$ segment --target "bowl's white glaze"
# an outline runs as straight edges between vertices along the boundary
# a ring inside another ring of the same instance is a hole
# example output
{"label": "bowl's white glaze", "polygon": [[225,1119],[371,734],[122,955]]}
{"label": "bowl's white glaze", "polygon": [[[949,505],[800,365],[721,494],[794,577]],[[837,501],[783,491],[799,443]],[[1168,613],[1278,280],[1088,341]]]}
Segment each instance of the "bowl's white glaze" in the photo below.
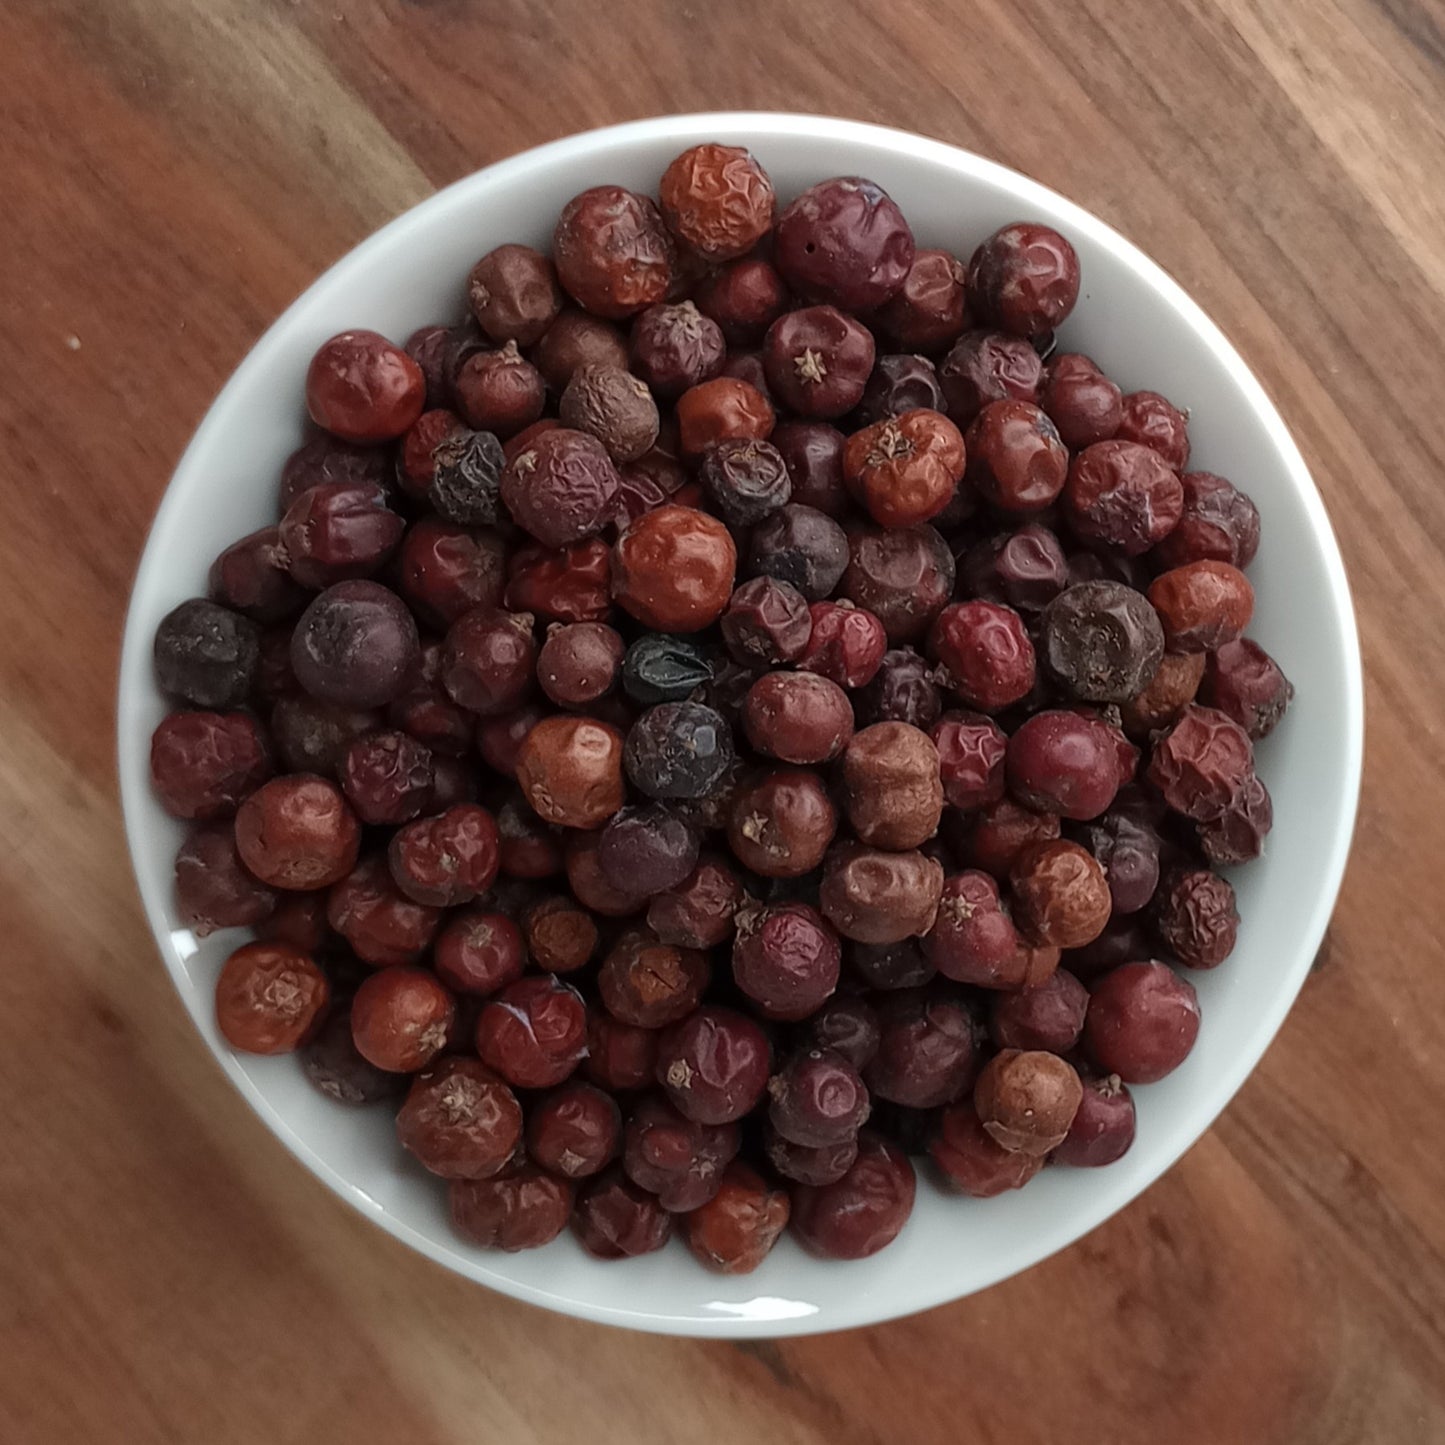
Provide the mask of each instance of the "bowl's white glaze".
{"label": "bowl's white glaze", "polygon": [[[1255,1064],[1286,1016],[1321,941],[1340,883],[1356,809],[1363,732],[1360,657],[1345,575],[1323,506],[1293,440],[1255,378],[1212,322],[1159,267],[1098,219],[1036,183],[976,156],[914,135],[824,117],[718,113],[654,119],[575,136],[507,160],[449,187],[382,229],[329,270],[269,330],[224,387],[175,471],[140,565],[127,622],[119,695],[119,769],[126,826],[142,897],[157,943],[195,1025],[241,1094],[307,1168],[368,1217],[433,1260],[507,1294],[584,1318],[658,1331],[731,1337],[804,1333],[862,1325],[950,1301],[1021,1271],[1085,1234],[1147,1187],[1207,1129]],[[1127,389],[1148,385],[1191,410],[1192,466],[1228,475],[1255,498],[1263,518],[1263,544],[1251,574],[1258,593],[1253,634],[1280,660],[1298,690],[1293,711],[1259,750],[1259,767],[1274,796],[1276,824],[1264,859],[1235,873],[1243,922],[1237,951],[1217,972],[1196,976],[1204,1022],[1193,1056],[1167,1081],[1138,1090],[1139,1139],[1123,1161],[1105,1170],[1047,1170],[1023,1191],[985,1202],[954,1198],[922,1183],[917,1210],[897,1242],[877,1257],[853,1264],[815,1262],[786,1239],[756,1274],[735,1280],[708,1275],[676,1241],[661,1253],[622,1265],[592,1262],[567,1236],[543,1250],[511,1257],[467,1247],[447,1226],[443,1187],[401,1155],[387,1109],[353,1112],[328,1102],[305,1082],[294,1059],[238,1057],[220,1040],[213,1021],[213,981],[237,934],[198,941],[178,922],[171,897],[172,861],[182,831],[149,794],[148,736],[166,708],[150,673],[151,638],[158,620],[181,599],[204,592],[208,561],[230,540],[273,520],[278,469],[303,432],[302,378],[313,349],[333,332],[362,325],[401,339],[419,324],[461,314],[465,273],[479,254],[508,239],[546,246],[558,209],[583,187],[611,180],[649,192],[674,154],[703,139],[748,145],[771,172],[783,200],[822,176],[861,173],[881,183],[903,207],[920,242],[963,253],[1003,222],[1043,219],[1069,235],[1081,257],[1084,293],[1061,333],[1063,349],[1089,352]]]}

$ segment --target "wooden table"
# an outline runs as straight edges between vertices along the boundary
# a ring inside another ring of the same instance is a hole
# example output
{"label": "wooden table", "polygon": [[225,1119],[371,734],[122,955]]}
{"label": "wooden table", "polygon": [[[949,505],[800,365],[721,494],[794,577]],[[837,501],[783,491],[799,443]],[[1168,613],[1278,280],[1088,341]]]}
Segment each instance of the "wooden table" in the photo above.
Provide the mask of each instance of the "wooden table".
{"label": "wooden table", "polygon": [[[0,529],[0,887],[4,944],[0,959],[0,1440],[9,1445],[421,1442],[952,1442],[1422,1442],[1445,1440],[1445,962],[1437,933],[1445,695],[1441,338],[1445,333],[1445,11],[1431,0],[1029,0],[1016,4],[648,3],[426,0],[23,0],[0,8],[0,347],[7,478]],[[740,1346],[637,1337],[552,1317],[447,1276],[370,1227],[290,1160],[209,1063],[152,951],[125,856],[113,781],[112,696],[121,619],[132,571],[169,471],[215,391],[271,319],[323,267],[393,214],[472,168],[577,129],[657,112],[728,107],[805,109],[883,121],[976,148],[1071,194],[1142,244],[1218,318],[1273,394],[1305,451],[1342,538],[1358,601],[1369,683],[1369,752],[1356,852],[1321,965],[1268,1057],[1216,1128],[1145,1197],[1065,1254],[990,1292],[924,1316],[840,1337]]]}

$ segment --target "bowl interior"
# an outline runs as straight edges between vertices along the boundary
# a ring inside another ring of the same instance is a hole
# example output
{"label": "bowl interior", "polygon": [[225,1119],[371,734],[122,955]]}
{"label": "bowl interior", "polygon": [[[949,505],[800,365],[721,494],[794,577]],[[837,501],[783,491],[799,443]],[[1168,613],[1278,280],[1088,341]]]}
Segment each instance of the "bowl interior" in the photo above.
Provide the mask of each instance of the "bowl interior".
{"label": "bowl interior", "polygon": [[[1319,497],[1281,421],[1236,353],[1185,294],[1138,251],[1088,213],[1015,173],[939,143],[873,127],[813,117],[745,115],[671,117],[585,134],[524,154],[457,183],[387,226],[320,278],[265,335],[222,391],[175,472],[141,562],[127,625],[119,704],[119,764],[126,823],[143,900],[160,949],[196,1025],[237,1087],[294,1154],[358,1209],[439,1262],[506,1293],[586,1317],[648,1329],[716,1335],[785,1334],[859,1325],[944,1302],[1011,1275],[1081,1236],[1144,1189],[1207,1128],[1263,1052],[1298,990],[1321,939],[1342,873],[1358,786],[1362,719],[1358,652],[1343,570]],[[1256,499],[1264,536],[1251,576],[1258,593],[1253,635],[1279,659],[1298,690],[1293,710],[1259,750],[1259,770],[1274,795],[1276,823],[1265,858],[1234,875],[1243,922],[1236,952],[1220,970],[1195,977],[1205,1019],[1195,1052],[1170,1079],[1138,1091],[1139,1139],[1124,1160],[1106,1170],[1047,1170],[1023,1191],[987,1202],[948,1197],[924,1183],[915,1214],[896,1244],[871,1260],[843,1265],[812,1260],[786,1239],[756,1274],[732,1281],[707,1274],[676,1241],[660,1254],[618,1266],[591,1262],[568,1236],[543,1250],[511,1257],[470,1248],[450,1232],[442,1187],[401,1155],[386,1109],[350,1112],[311,1090],[294,1060],[238,1057],[217,1037],[212,1010],[214,977],[239,935],[222,933],[200,942],[177,919],[171,896],[172,860],[183,830],[152,799],[147,780],[148,736],[166,709],[150,674],[150,642],[158,620],[181,599],[204,592],[209,561],[230,540],[273,520],[279,467],[303,435],[302,382],[310,355],[324,338],[347,327],[368,326],[400,340],[421,323],[461,315],[463,278],[478,255],[508,239],[545,246],[559,208],[585,186],[611,180],[649,192],[678,150],[705,138],[749,145],[774,177],[781,199],[830,174],[864,174],[886,187],[908,215],[921,245],[945,246],[965,256],[994,227],[1021,218],[1048,220],[1070,237],[1082,258],[1083,296],[1060,335],[1062,349],[1089,353],[1126,389],[1149,385],[1191,410],[1192,466],[1228,475]]]}

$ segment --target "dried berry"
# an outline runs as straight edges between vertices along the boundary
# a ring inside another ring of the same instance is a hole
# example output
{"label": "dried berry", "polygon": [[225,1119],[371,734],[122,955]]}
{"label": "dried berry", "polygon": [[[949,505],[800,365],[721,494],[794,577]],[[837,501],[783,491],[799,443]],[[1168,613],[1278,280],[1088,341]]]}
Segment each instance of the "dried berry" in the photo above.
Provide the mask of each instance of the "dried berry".
{"label": "dried berry", "polygon": [[603,871],[616,885],[650,896],[684,883],[698,862],[701,840],[699,831],[680,810],[664,804],[624,808],[612,817],[600,835],[598,856]]}
{"label": "dried berry", "polygon": [[966,272],[959,258],[944,250],[919,249],[900,288],[873,316],[874,327],[900,350],[934,353],[950,345],[963,331],[967,323]]}
{"label": "dried berry", "polygon": [[935,920],[943,882],[943,869],[937,861],[918,852],[885,852],[846,842],[829,852],[819,895],[822,912],[843,937],[870,944],[884,944],[927,933]]}
{"label": "dried berry", "polygon": [[1044,1163],[1044,1156],[1006,1150],[988,1133],[972,1101],[962,1101],[943,1110],[937,1133],[928,1146],[929,1157],[940,1172],[947,1187],[975,1198],[991,1198],[1012,1189],[1021,1188],[1038,1173]]}
{"label": "dried berry", "polygon": [[526,1147],[529,1158],[549,1171],[569,1179],[585,1178],[600,1172],[620,1151],[622,1124],[621,1113],[615,1100],[595,1086],[574,1081],[555,1089],[536,1102],[529,1111],[526,1129]]}
{"label": "dried berry", "polygon": [[227,959],[216,982],[216,1026],[231,1047],[253,1054],[275,1054],[293,1051],[319,1027],[331,994],[325,975],[308,955],[293,947],[271,943],[251,943],[236,950]]}
{"label": "dried berry", "polygon": [[1120,706],[1121,722],[1127,734],[1137,740],[1147,740],[1150,735],[1173,724],[1198,693],[1206,664],[1205,655],[1201,653],[1166,653],[1144,687]]}
{"label": "dried berry", "polygon": [[937,530],[930,525],[894,528],[855,526],[848,531],[849,561],[842,578],[841,591],[859,607],[872,612],[882,623],[892,646],[920,640],[953,594],[956,570],[952,553]]}
{"label": "dried berry", "polygon": [[655,1078],[673,1105],[686,1119],[709,1126],[727,1125],[744,1117],[757,1105],[767,1085],[770,1055],[767,1039],[758,1023],[734,1010],[703,1006],[664,1031],[658,1041]]}
{"label": "dried berry", "polygon": [[1244,569],[1253,559],[1259,546],[1260,518],[1254,503],[1225,479],[1211,473],[1195,472],[1182,475],[1183,510],[1179,522],[1156,546],[1151,555],[1165,571],[1196,561],[1216,560]]}
{"label": "dried berry", "polygon": [[1252,587],[1243,573],[1226,562],[1205,561],[1190,563],[1160,575],[1149,588],[1148,598],[1162,623],[1166,644],[1171,652],[1213,651],[1238,639],[1252,617],[1254,598]]}
{"label": "dried berry", "polygon": [[1109,440],[1091,445],[1074,457],[1063,493],[1064,512],[1079,539],[1117,550],[1130,557],[1143,553],[1167,536],[1182,517],[1184,495],[1177,475],[1156,452],[1131,441]]}
{"label": "dried berry", "polygon": [[[629,362],[626,335],[615,325],[575,308],[565,308],[558,314],[534,348],[531,359],[542,374],[551,392],[559,396],[577,368],[589,364],[609,365],[625,368]],[[508,445],[508,460],[521,449],[515,437]],[[528,430],[534,436],[549,424],[544,420]]]}
{"label": "dried berry", "polygon": [[500,474],[500,497],[513,519],[545,547],[562,548],[600,531],[610,519],[620,481],[615,467],[602,442],[588,433],[561,426],[536,437],[526,448],[512,457]]}
{"label": "dried berry", "polygon": [[712,263],[743,257],[772,227],[775,200],[773,186],[765,170],[746,149],[718,144],[701,144],[684,151],[670,163],[658,186],[663,218],[676,238]]}
{"label": "dried berry", "polygon": [[1098,442],[1113,438],[1118,430],[1123,412],[1121,390],[1087,357],[1075,354],[1061,354],[1051,358],[1039,396],[1039,403],[1055,424],[1064,443],[1073,450],[1080,450]]}
{"label": "dried berry", "polygon": [[841,417],[860,403],[874,364],[875,348],[872,335],[859,321],[830,305],[817,305],[783,314],[770,326],[764,340],[763,363],[770,392],[785,407],[803,417],[825,419]]}
{"label": "dried berry", "polygon": [[915,258],[915,243],[910,228],[895,202],[875,183],[858,177],[839,177],[817,183],[799,194],[779,215],[775,235],[776,266],[794,291],[805,297],[864,312],[883,304],[902,288]]}
{"label": "dried berry", "polygon": [[710,1201],[686,1215],[683,1226],[689,1250],[707,1268],[725,1275],[747,1274],[759,1267],[787,1225],[790,1214],[789,1197],[784,1190],[769,1186],[757,1172],[736,1160],[725,1168],[717,1192]]}
{"label": "dried berry", "polygon": [[965,443],[957,427],[940,411],[917,409],[876,423],[850,436],[844,454],[844,480],[875,521],[886,527],[912,526],[935,518],[949,503],[964,473]]}
{"label": "dried berry", "polygon": [[1042,655],[1050,674],[1076,697],[1086,701],[1124,703],[1139,693],[1154,676],[1164,652],[1164,633],[1157,613],[1143,595],[1119,583],[1104,580],[1080,583],[1063,591],[1050,603],[1042,618]]}
{"label": "dried berry", "polygon": [[990,1033],[1000,1049],[1041,1050],[1065,1056],[1075,1047],[1082,1031],[1089,997],[1087,990],[1072,973],[1060,968],[1040,985],[1018,992],[998,995],[993,1002],[990,1015]]}
{"label": "dried berry", "polygon": [[[501,351],[476,353],[458,370],[453,380],[453,392],[458,410],[468,426],[502,439],[518,434],[541,418],[546,399],[546,385],[540,371],[520,355],[515,343],[509,342]],[[436,457],[432,454],[432,481],[434,486]],[[447,439],[439,439],[439,444],[444,446]],[[499,451],[492,450],[494,460]]]}
{"label": "dried berry", "polygon": [[1052,505],[1064,487],[1069,465],[1068,453],[1051,418],[1037,406],[1029,402],[1009,399],[987,403],[968,427],[965,439],[968,483],[984,501],[1006,515],[1019,517],[1040,512]]}
{"label": "dried berry", "polygon": [[795,503],[779,507],[752,529],[747,550],[747,570],[792,585],[809,601],[819,601],[833,593],[848,564],[847,534],[835,520],[813,507]]}
{"label": "dried berry", "polygon": [[719,376],[691,387],[679,397],[676,406],[679,446],[684,457],[698,457],[716,442],[729,439],[767,439],[772,432],[775,420],[774,410],[767,396],[755,386],[743,380],[728,376]]}
{"label": "dried berry", "polygon": [[626,651],[621,671],[623,691],[635,702],[646,705],[684,701],[712,680],[714,673],[714,658],[703,646],[689,638],[650,632],[637,639]]}
{"label": "dried berry", "polygon": [[564,707],[577,709],[589,707],[611,691],[617,679],[625,652],[624,640],[615,629],[599,622],[581,622],[550,628],[537,658],[538,684],[550,700]]}
{"label": "dried berry", "polygon": [[1031,403],[1037,399],[1042,371],[1041,360],[1029,341],[994,330],[965,330],[940,364],[937,372],[945,398],[947,414],[960,429],[966,429],[983,408],[991,402],[1012,399]]}
{"label": "dried berry", "polygon": [[1187,869],[1173,873],[1162,882],[1153,904],[1154,923],[1160,938],[1172,955],[1187,966],[1206,969],[1218,966],[1234,949],[1239,921],[1233,886],[1221,876],[1205,869]]}
{"label": "dried berry", "polygon": [[259,880],[281,889],[308,890],[327,887],[345,876],[355,864],[360,845],[360,825],[339,788],[323,778],[303,773],[272,779],[247,798],[238,810],[235,826],[236,846],[245,867]]}
{"label": "dried berry", "polygon": [[871,612],[845,601],[814,603],[810,609],[812,625],[808,645],[796,664],[802,669],[819,673],[845,688],[859,688],[871,681],[878,671],[887,648],[887,636],[882,624]]}
{"label": "dried berry", "polygon": [[865,1134],[860,1138],[857,1157],[839,1181],[820,1187],[800,1186],[794,1193],[793,1231],[807,1251],[823,1258],[860,1259],[876,1253],[895,1239],[912,1212],[917,1179],[905,1153],[877,1135]]}
{"label": "dried berry", "polygon": [[470,529],[423,517],[410,527],[398,553],[396,582],[399,594],[424,621],[443,630],[474,606],[497,607],[502,605],[507,563],[506,547],[499,533],[489,528]]}
{"label": "dried berry", "polygon": [[812,1148],[828,1147],[855,1136],[870,1114],[869,1094],[857,1069],[841,1055],[830,1050],[811,1049],[795,1054],[768,1083],[768,1118],[774,1130],[790,1142]]}
{"label": "dried berry", "polygon": [[500,858],[500,838],[495,820],[487,809],[475,804],[463,803],[404,826],[393,837],[388,849],[389,868],[397,885],[413,901],[435,907],[451,907],[472,901],[490,888],[497,875]]}
{"label": "dried berry", "polygon": [[1256,776],[1250,778],[1243,790],[1218,817],[1198,825],[1198,840],[1205,857],[1216,866],[1227,866],[1249,862],[1261,855],[1265,839],[1273,825],[1273,808],[1270,794],[1261,780]]}
{"label": "dried berry", "polygon": [[1009,915],[1003,909],[998,887],[992,877],[978,870],[967,870],[944,879],[935,922],[921,941],[925,958],[944,976],[955,981],[990,988],[1013,988],[1023,985],[1027,953]]}
{"label": "dried berry", "polygon": [[442,1060],[415,1078],[397,1117],[398,1141],[428,1170],[447,1179],[483,1179],[499,1173],[511,1160],[522,1133],[522,1110],[511,1090],[492,1072],[474,1059],[455,1057]]}
{"label": "dried berry", "polygon": [[433,952],[433,966],[440,980],[457,993],[484,996],[493,994],[522,976],[526,959],[524,941],[516,924],[502,914],[478,909],[461,911],[451,916],[436,937]]}
{"label": "dried berry", "polygon": [[[484,403],[495,409],[498,403],[487,403],[483,388],[493,386],[485,369],[476,372],[475,388],[471,371],[463,379],[470,397],[475,389],[475,404],[468,407],[468,419],[480,426],[485,419],[489,428],[480,431],[458,426],[437,442],[430,452],[430,475],[425,497],[443,518],[455,524],[473,526],[495,523],[505,518],[500,503],[504,454],[496,432],[507,436],[541,409],[540,379],[521,377],[522,394],[512,411],[499,416],[483,414]],[[478,364],[489,361],[494,354],[490,353],[474,358]],[[527,366],[518,359],[515,370]]]}
{"label": "dried berry", "polygon": [[338,779],[357,817],[365,824],[395,826],[416,817],[432,799],[434,788],[434,762],[430,749],[405,733],[387,730],[368,733],[351,743],[342,758]]}
{"label": "dried berry", "polygon": [[1225,714],[1243,728],[1252,740],[1257,741],[1269,735],[1282,717],[1293,697],[1294,689],[1273,658],[1254,642],[1242,638],[1225,644],[1210,654],[1205,664],[1199,694],[1201,703]]}
{"label": "dried berry", "polygon": [[1121,439],[1147,446],[1158,453],[1174,470],[1182,472],[1189,459],[1190,447],[1187,429],[1187,416],[1158,393],[1146,390],[1128,394],[1122,398],[1120,423],[1114,435]]}
{"label": "dried berry", "polygon": [[473,267],[467,279],[467,299],[472,312],[484,332],[497,344],[513,342],[522,347],[532,346],[542,338],[562,310],[563,298],[551,261],[533,248],[516,244],[504,244],[487,253]]}
{"label": "dried berry", "polygon": [[737,1153],[741,1141],[736,1125],[709,1126],[686,1118],[662,1098],[648,1097],[640,1103],[627,1123],[621,1168],[634,1185],[656,1195],[658,1204],[669,1213],[686,1213],[707,1203],[720,1187],[722,1171]]}
{"label": "dried berry", "polygon": [[415,902],[397,888],[383,856],[368,856],[332,888],[327,899],[327,924],[345,939],[357,957],[375,967],[393,967],[420,961],[436,932],[442,917],[440,909]]}
{"label": "dried berry", "polygon": [[618,186],[606,185],[585,190],[564,206],[553,234],[552,256],[562,287],[587,310],[597,316],[612,319],[623,318],[665,299],[671,282],[673,248],[655,204],[648,198]]}
{"label": "dried berry", "polygon": [[353,1000],[351,1018],[354,1043],[363,1057],[377,1067],[390,1072],[415,1073],[430,1064],[444,1050],[456,1016],[455,999],[436,977],[421,968],[386,967],[364,979]]}
{"label": "dried berry", "polygon": [[570,828],[598,828],[623,806],[624,792],[622,768],[623,736],[616,728],[590,718],[566,715],[542,719],[528,733],[517,754],[517,781],[529,805],[544,821]]}
{"label": "dried berry", "polygon": [[623,1023],[600,1011],[592,1011],[589,1017],[587,1054],[583,1062],[583,1070],[595,1084],[614,1093],[637,1090],[649,1085],[653,1081],[658,1031]]}
{"label": "dried berry", "polygon": [[1076,837],[1091,853],[1103,869],[1110,891],[1114,915],[1137,913],[1147,905],[1154,894],[1159,879],[1162,839],[1149,820],[1136,815],[1116,801],[1116,806],[1097,821],[1078,830]]}
{"label": "dried berry", "polygon": [[1148,767],[1147,778],[1171,808],[1198,822],[1209,823],[1220,817],[1243,793],[1253,775],[1253,749],[1247,733],[1236,722],[1216,710],[1190,704],[1171,729],[1155,742]]}
{"label": "dried berry", "polygon": [[1093,985],[1085,1022],[1084,1043],[1091,1057],[1102,1070],[1129,1083],[1151,1083],[1174,1071],[1191,1050],[1198,1032],[1200,1012],[1194,987],[1160,962],[1130,962],[1107,973]]}
{"label": "dried berry", "polygon": [[360,1106],[394,1098],[405,1086],[405,1079],[377,1068],[358,1053],[353,1039],[349,1010],[332,1013],[323,1028],[301,1051],[301,1062],[308,1081],[328,1098],[348,1106]]}
{"label": "dried berry", "polygon": [[870,682],[856,693],[854,704],[857,720],[865,724],[889,721],[903,722],[926,731],[934,728],[942,710],[942,695],[933,680],[933,670],[924,658],[910,648],[899,648],[885,653],[878,671]]}
{"label": "dried berry", "polygon": [[643,312],[633,326],[630,345],[630,367],[660,400],[674,401],[688,389],[718,374],[725,358],[726,344],[719,325],[701,313],[693,302],[686,301],[679,304],[654,306]]}
{"label": "dried berry", "polygon": [[936,832],[944,801],[938,750],[926,734],[904,722],[884,722],[862,729],[848,745],[843,762],[843,788],[848,819],[856,836],[869,846],[902,850],[919,846]]}
{"label": "dried berry", "polygon": [[178,851],[175,860],[174,896],[179,919],[200,939],[220,929],[261,924],[275,913],[281,901],[273,888],[255,878],[242,864],[231,823],[226,822],[192,829]]}
{"label": "dried berry", "polygon": [[833,992],[840,978],[841,950],[837,935],[816,909],[805,903],[792,902],[766,908],[755,905],[740,909],[736,918],[737,932],[732,952],[732,971],[735,982],[766,1018],[795,1021],[810,1016]]}
{"label": "dried berry", "polygon": [[761,754],[794,764],[819,764],[836,758],[853,738],[853,708],[843,688],[818,674],[774,672],[765,674],[750,686],[742,710],[742,723],[750,745]]}
{"label": "dried berry", "polygon": [[645,626],[664,632],[698,632],[716,621],[726,606],[734,586],[737,556],[735,544],[721,521],[690,507],[667,505],[646,513],[631,523],[620,534],[613,555],[613,593],[621,607]]}
{"label": "dried berry", "polygon": [[981,714],[949,713],[933,725],[930,735],[938,754],[940,777],[945,803],[962,810],[981,808],[999,802],[1004,796],[1007,737],[997,724]]}
{"label": "dried berry", "polygon": [[449,1210],[453,1226],[462,1237],[480,1246],[511,1252],[541,1247],[557,1237],[566,1226],[572,1210],[573,1197],[572,1186],[528,1163],[513,1164],[499,1174],[484,1180],[452,1180],[449,1185]]}
{"label": "dried berry", "polygon": [[447,632],[441,662],[441,681],[449,697],[460,706],[488,718],[514,711],[530,693],[535,675],[536,648],[531,615],[478,607],[460,617]]}
{"label": "dried berry", "polygon": [[241,706],[248,696],[258,667],[260,631],[254,622],[227,608],[203,599],[195,599],[181,603],[160,622],[154,640],[155,677],[162,690],[201,708],[223,709]]}
{"label": "dried berry", "polygon": [[181,819],[207,820],[232,816],[242,800],[268,779],[273,769],[267,743],[255,720],[245,713],[177,712],[164,718],[153,734],[150,751],[151,784],[168,812]]}
{"label": "dried berry", "polygon": [[850,509],[850,501],[842,477],[842,459],[846,441],[842,432],[825,422],[807,421],[788,421],[777,425],[770,439],[783,456],[792,480],[794,502],[812,507],[836,519]]}
{"label": "dried berry", "polygon": [[344,441],[365,443],[383,441],[401,435],[419,417],[425,402],[426,382],[420,367],[406,353],[375,332],[358,330],[335,335],[318,349],[309,365],[305,386],[307,410],[313,421]]}
{"label": "dried berry", "polygon": [[968,300],[975,317],[1019,336],[1033,337],[1056,328],[1070,315],[1079,294],[1080,274],[1078,258],[1070,242],[1051,227],[1029,222],[1015,222],[996,231],[973,253],[968,272]]}
{"label": "dried berry", "polygon": [[1054,1162],[1079,1167],[1097,1167],[1116,1162],[1133,1144],[1136,1126],[1134,1103],[1128,1087],[1115,1075],[1084,1077],[1081,1102],[1065,1139],[1050,1156]]}
{"label": "dried berry", "polygon": [[1091,854],[1078,844],[1061,839],[1030,845],[1015,861],[1010,873],[1014,923],[1029,944],[1063,949],[1082,947],[1097,937],[1109,920],[1113,900],[1103,870]]}
{"label": "dried berry", "polygon": [[1042,1157],[1064,1140],[1082,1098],[1082,1085],[1075,1068],[1051,1052],[1004,1049],[990,1060],[980,1074],[972,1097],[984,1130],[1004,1149]]}
{"label": "dried berry", "polygon": [[792,583],[762,575],[738,586],[719,621],[723,639],[733,658],[747,667],[771,666],[796,660],[805,649],[812,630],[807,598]]}
{"label": "dried berry", "polygon": [[742,885],[733,867],[716,855],[705,856],[682,883],[653,897],[647,907],[647,925],[662,942],[692,949],[707,949],[725,942],[733,933],[735,915],[743,901]]}
{"label": "dried berry", "polygon": [[1006,770],[1010,791],[1029,808],[1085,822],[1108,810],[1123,779],[1120,773],[1120,745],[1129,746],[1119,733],[1099,720],[1070,711],[1052,710],[1034,714],[1016,730],[1007,747]]}
{"label": "dried berry", "polygon": [[658,407],[645,383],[622,368],[589,364],[575,370],[561,396],[558,413],[563,426],[597,437],[613,461],[619,464],[636,460],[649,451],[657,440],[659,425]]}
{"label": "dried berry", "polygon": [[597,980],[601,1000],[611,1015],[620,1022],[643,1028],[661,1028],[685,1018],[698,1004],[710,978],[710,968],[704,952],[665,944],[645,930],[629,930],[618,939],[604,961]]}
{"label": "dried berry", "polygon": [[549,1088],[559,1084],[574,1071],[586,1051],[586,1007],[577,991],[550,974],[525,977],[508,985],[482,1007],[476,1026],[476,1049],[481,1061],[513,1086],[529,1089]]}
{"label": "dried berry", "polygon": [[590,1181],[579,1191],[572,1217],[572,1227],[582,1248],[593,1257],[604,1260],[614,1260],[639,1256],[663,1248],[671,1234],[672,1218],[654,1195],[639,1187],[624,1175],[620,1167],[614,1166]]}
{"label": "dried berry", "polygon": [[1036,654],[1021,615],[1009,608],[981,600],[951,604],[938,615],[929,631],[928,650],[946,672],[946,683],[969,707],[985,712],[998,711],[1025,698],[1035,684]]}
{"label": "dried berry", "polygon": [[837,830],[837,812],[818,775],[804,769],[781,768],[739,789],[732,799],[726,822],[728,844],[743,866],[767,878],[796,878],[813,871],[821,862]]}
{"label": "dried berry", "polygon": [[297,613],[306,601],[304,589],[288,575],[278,526],[262,528],[234,543],[219,554],[209,572],[208,583],[211,600],[262,624],[277,622]]}

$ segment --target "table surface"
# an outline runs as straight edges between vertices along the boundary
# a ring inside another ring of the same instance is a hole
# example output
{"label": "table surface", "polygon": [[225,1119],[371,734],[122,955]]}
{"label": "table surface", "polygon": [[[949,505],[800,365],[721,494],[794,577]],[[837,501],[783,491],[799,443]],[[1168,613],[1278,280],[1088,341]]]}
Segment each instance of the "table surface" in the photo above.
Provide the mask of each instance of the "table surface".
{"label": "table surface", "polygon": [[[44,0],[0,7],[1,426],[9,459],[0,545],[0,915],[0,1081],[7,1104],[0,1178],[0,1436],[9,1445],[376,1441],[879,1442],[1421,1442],[1445,1439],[1445,964],[1437,932],[1445,688],[1440,336],[1445,335],[1445,12],[1437,0],[1027,0],[1016,4],[627,3],[431,0]],[[1308,458],[1343,544],[1359,607],[1368,689],[1368,754],[1355,856],[1320,963],[1276,1044],[1222,1120],[1161,1183],[1086,1240],[1018,1279],[930,1314],[843,1336],[737,1345],[640,1337],[552,1317],[449,1276],[375,1230],[294,1164],[211,1065],[155,957],[132,884],[118,817],[111,732],[115,659],[129,581],[167,475],[214,393],[268,323],[314,275],[386,219],[462,173],[536,143],[623,118],[710,108],[800,109],[886,122],[976,149],[1068,193],[1144,246],[1219,320],[1278,403]]]}

